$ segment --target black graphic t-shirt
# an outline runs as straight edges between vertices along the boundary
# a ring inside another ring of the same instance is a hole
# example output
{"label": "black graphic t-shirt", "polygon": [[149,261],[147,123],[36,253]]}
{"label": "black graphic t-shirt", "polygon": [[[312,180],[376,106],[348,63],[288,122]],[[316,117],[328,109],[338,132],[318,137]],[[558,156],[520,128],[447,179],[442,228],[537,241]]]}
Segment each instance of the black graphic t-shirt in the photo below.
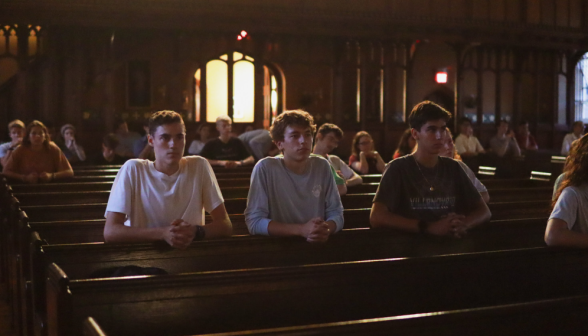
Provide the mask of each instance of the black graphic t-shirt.
{"label": "black graphic t-shirt", "polygon": [[225,144],[219,137],[206,143],[201,152],[200,155],[208,159],[217,160],[225,160],[238,161],[243,160],[249,157],[250,155],[241,140],[237,138],[232,138]]}
{"label": "black graphic t-shirt", "polygon": [[384,173],[374,201],[385,204],[391,212],[407,218],[423,220],[430,222],[439,220],[443,216],[449,213],[467,214],[479,200],[481,196],[458,163],[450,158],[440,157],[437,165],[433,168],[427,168],[421,165],[417,167],[417,163],[412,154],[394,160],[389,163]]}

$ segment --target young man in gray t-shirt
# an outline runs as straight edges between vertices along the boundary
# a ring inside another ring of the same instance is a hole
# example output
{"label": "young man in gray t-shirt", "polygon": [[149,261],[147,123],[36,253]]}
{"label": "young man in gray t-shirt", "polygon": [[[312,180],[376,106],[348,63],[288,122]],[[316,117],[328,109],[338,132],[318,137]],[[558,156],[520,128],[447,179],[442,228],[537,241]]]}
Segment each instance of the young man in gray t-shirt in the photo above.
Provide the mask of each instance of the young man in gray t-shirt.
{"label": "young man in gray t-shirt", "polygon": [[259,161],[253,170],[245,217],[250,234],[255,235],[288,236],[302,236],[310,242],[325,242],[331,234],[343,229],[343,208],[328,161],[321,157],[310,155],[315,127],[312,116],[305,111],[286,111],[275,119],[271,131],[273,140],[283,156],[266,158]]}

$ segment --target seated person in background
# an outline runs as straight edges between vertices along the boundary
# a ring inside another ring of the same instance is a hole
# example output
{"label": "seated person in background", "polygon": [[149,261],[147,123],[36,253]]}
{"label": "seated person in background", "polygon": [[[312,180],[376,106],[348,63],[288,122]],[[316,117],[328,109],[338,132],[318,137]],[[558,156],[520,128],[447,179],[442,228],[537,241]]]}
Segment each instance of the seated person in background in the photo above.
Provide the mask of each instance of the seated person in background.
{"label": "seated person in background", "polygon": [[446,123],[451,118],[451,114],[436,104],[429,101],[425,101],[416,105],[410,114],[409,121],[417,146],[415,153],[393,160],[388,164],[375,197],[370,216],[370,222],[373,228],[387,227],[412,232],[417,232],[435,235],[461,237],[471,228],[490,219],[490,211],[460,165],[454,160],[438,156],[445,148],[447,133]]}
{"label": "seated person in background", "polygon": [[20,145],[23,139],[24,132],[25,126],[23,122],[17,119],[18,120],[14,120],[8,124],[8,128],[11,139],[11,141],[0,145],[0,162],[4,167],[15,149]]}
{"label": "seated person in background", "polygon": [[354,170],[360,174],[380,174],[384,172],[386,166],[378,152],[374,150],[373,140],[370,134],[364,131],[360,131],[355,136],[352,142],[352,154],[349,159],[349,164]]}
{"label": "seated person in background", "polygon": [[188,154],[193,155],[200,155],[200,154],[206,143],[210,140],[211,130],[211,126],[204,122],[198,126],[196,134],[198,138],[192,141],[188,150]]}
{"label": "seated person in background", "polygon": [[523,151],[534,151],[538,150],[538,146],[532,134],[531,136],[529,129],[529,125],[527,121],[522,121],[519,125],[517,130],[516,139],[520,149]]}
{"label": "seated person in background", "polygon": [[446,157],[451,158],[458,162],[476,189],[480,194],[485,203],[489,203],[489,199],[490,199],[487,188],[478,180],[474,173],[461,159],[455,148],[451,132],[448,128],[447,131],[447,135],[444,150],[439,153],[440,157]]}
{"label": "seated person in background", "polygon": [[254,156],[255,160],[260,160],[267,156],[273,156],[278,155],[279,151],[273,142],[269,131],[264,129],[259,129],[257,130],[251,130],[244,133],[238,136],[238,137],[243,143],[248,151]]}
{"label": "seated person in background", "polygon": [[143,125],[143,130],[145,131],[145,135],[138,140],[136,140],[133,146],[133,151],[134,157],[141,159],[153,160],[155,159],[153,151],[153,147],[148,143],[149,125],[149,119],[145,119]]}
{"label": "seated person in background", "polygon": [[517,142],[515,138],[515,134],[511,129],[509,132],[509,125],[508,121],[504,120],[500,120],[497,130],[497,134],[490,140],[490,147],[493,153],[500,157],[516,157],[521,156],[521,151]]}
{"label": "seated person in background", "polygon": [[29,183],[46,182],[73,177],[73,171],[69,162],[63,153],[56,144],[50,141],[49,135],[47,130],[43,123],[35,120],[27,126],[23,140],[22,145],[15,149],[13,153],[4,167],[3,174],[8,177]]}
{"label": "seated person in background", "polygon": [[70,124],[66,124],[61,127],[61,135],[64,141],[58,145],[70,163],[82,162],[86,160],[86,155],[82,146],[77,143],[75,137],[75,127]]}
{"label": "seated person in background", "polygon": [[223,166],[227,168],[232,168],[242,166],[250,165],[254,164],[254,158],[249,153],[240,139],[231,137],[232,123],[231,119],[227,116],[219,116],[216,120],[216,126],[219,133],[219,138],[207,142],[201,152],[200,155],[207,158],[211,165]]}
{"label": "seated person in background", "polygon": [[395,159],[412,153],[415,147],[416,143],[416,141],[412,138],[411,129],[407,129],[402,135],[399,142],[397,149],[393,155],[393,159]]}
{"label": "seated person in background", "polygon": [[[211,167],[204,158],[193,156],[183,157],[185,142],[185,128],[181,115],[172,111],[161,111],[153,114],[149,120],[149,144],[154,147],[155,161],[136,159],[127,161],[119,171],[112,188],[105,214],[106,220],[104,231],[105,242],[143,242],[164,240],[174,248],[187,248],[192,241],[206,238],[229,237],[232,232],[232,227],[224,205],[224,201]],[[204,210],[212,215],[212,222],[204,226]]]}
{"label": "seated person in background", "polygon": [[313,117],[306,112],[299,110],[285,112],[277,116],[270,131],[273,139],[284,156],[266,158],[259,161],[253,169],[245,216],[247,226],[251,235],[290,236],[301,236],[310,242],[324,242],[333,234],[343,228],[343,208],[328,161],[319,156],[310,156],[315,127]]}
{"label": "seated person in background", "polygon": [[111,133],[104,136],[102,144],[102,152],[98,155],[95,158],[92,162],[95,165],[121,165],[125,163],[127,159],[116,154],[115,150],[119,143],[117,137]]}
{"label": "seated person in background", "polygon": [[460,133],[455,140],[455,147],[459,155],[463,158],[467,158],[477,156],[478,154],[485,153],[484,149],[477,138],[473,134],[473,129],[471,120],[468,118],[462,118],[460,122]]}
{"label": "seated person in background", "polygon": [[313,150],[314,154],[320,155],[327,159],[338,175],[344,179],[347,187],[358,185],[363,183],[362,178],[356,173],[344,162],[337,156],[328,154],[338,147],[340,141],[343,137],[343,131],[338,126],[328,123],[324,123],[318,130],[315,143]]}
{"label": "seated person in background", "polygon": [[565,164],[563,178],[554,198],[552,212],[548,221],[545,236],[545,241],[548,246],[560,246],[580,248],[588,248],[588,161],[586,154],[588,151],[588,137],[582,137],[573,144]]}
{"label": "seated person in background", "polygon": [[584,125],[582,121],[574,121],[572,129],[572,133],[567,134],[564,138],[563,141],[561,151],[561,155],[566,156],[568,155],[572,144],[574,141],[579,139],[583,135],[584,131]]}
{"label": "seated person in background", "polygon": [[139,141],[141,137],[138,133],[129,131],[128,125],[126,121],[122,119],[117,119],[115,122],[115,134],[117,137],[119,144],[115,152],[122,157],[131,158],[135,157],[133,152],[135,143],[138,139]]}

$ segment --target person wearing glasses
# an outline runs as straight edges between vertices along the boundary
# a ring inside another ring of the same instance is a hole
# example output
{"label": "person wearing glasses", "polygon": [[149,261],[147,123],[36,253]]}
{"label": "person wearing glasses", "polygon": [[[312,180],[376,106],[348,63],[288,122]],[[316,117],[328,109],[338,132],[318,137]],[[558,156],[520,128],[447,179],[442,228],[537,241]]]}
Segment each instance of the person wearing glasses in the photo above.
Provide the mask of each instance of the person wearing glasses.
{"label": "person wearing glasses", "polygon": [[360,131],[355,136],[352,143],[352,154],[349,159],[349,164],[354,170],[360,174],[380,174],[384,172],[386,165],[378,152],[374,150],[373,140],[370,134],[365,131]]}

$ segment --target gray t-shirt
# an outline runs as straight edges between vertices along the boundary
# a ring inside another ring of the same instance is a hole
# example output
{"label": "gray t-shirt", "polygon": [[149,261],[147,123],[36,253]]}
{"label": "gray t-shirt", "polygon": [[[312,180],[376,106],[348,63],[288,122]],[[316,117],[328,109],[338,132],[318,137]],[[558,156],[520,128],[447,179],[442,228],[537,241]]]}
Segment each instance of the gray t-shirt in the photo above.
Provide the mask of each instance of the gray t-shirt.
{"label": "gray t-shirt", "polygon": [[298,175],[286,168],[283,157],[270,157],[260,160],[253,169],[250,188],[248,196],[247,207],[244,214],[247,226],[251,235],[268,235],[268,225],[273,220],[283,223],[305,224],[312,218],[319,217],[326,221],[335,221],[338,231],[343,228],[343,207],[328,161],[322,157],[310,156],[305,173]]}
{"label": "gray t-shirt", "polygon": [[249,153],[253,155],[256,160],[259,160],[265,157],[271,148],[273,141],[271,137],[270,132],[264,129],[259,129],[246,132],[238,136],[238,137],[244,144]]}
{"label": "gray t-shirt", "polygon": [[565,174],[563,173],[559,175],[554,184],[553,192],[552,196],[552,200],[555,200],[556,195],[557,191],[559,188],[565,176]]}
{"label": "gray t-shirt", "polygon": [[569,230],[584,233],[588,233],[588,185],[585,184],[579,187],[573,186],[565,188],[557,201],[555,206],[550,216],[550,219],[556,218],[565,221]]}
{"label": "gray t-shirt", "polygon": [[7,142],[0,145],[0,159],[8,154],[8,150],[11,146],[11,142]]}

